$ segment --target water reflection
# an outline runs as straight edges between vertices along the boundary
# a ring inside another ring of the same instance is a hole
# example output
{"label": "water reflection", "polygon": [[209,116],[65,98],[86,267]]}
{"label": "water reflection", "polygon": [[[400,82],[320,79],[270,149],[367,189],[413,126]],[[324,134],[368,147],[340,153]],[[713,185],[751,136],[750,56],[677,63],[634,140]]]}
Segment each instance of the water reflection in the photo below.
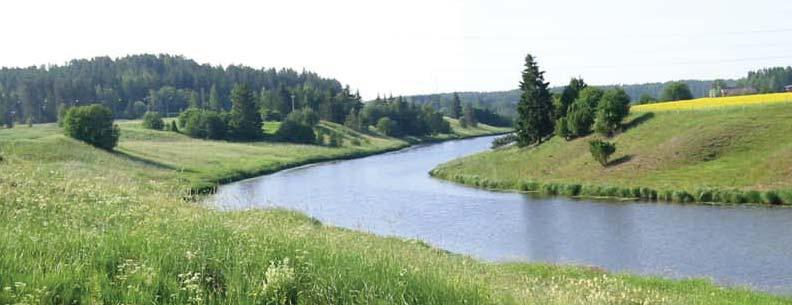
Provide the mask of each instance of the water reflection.
{"label": "water reflection", "polygon": [[792,293],[792,234],[785,233],[792,227],[792,209],[757,207],[717,207],[638,203],[620,203],[536,197],[528,195],[478,190],[431,178],[426,173],[438,164],[458,157],[488,149],[491,137],[420,146],[403,151],[364,158],[303,167],[223,186],[213,200],[219,205],[231,209],[277,206],[302,211],[328,224],[380,234],[422,239],[441,248],[493,261],[532,261],[572,263],[596,266],[611,270],[676,277],[710,277],[720,283],[732,285],[750,285],[756,288],[778,293]]}

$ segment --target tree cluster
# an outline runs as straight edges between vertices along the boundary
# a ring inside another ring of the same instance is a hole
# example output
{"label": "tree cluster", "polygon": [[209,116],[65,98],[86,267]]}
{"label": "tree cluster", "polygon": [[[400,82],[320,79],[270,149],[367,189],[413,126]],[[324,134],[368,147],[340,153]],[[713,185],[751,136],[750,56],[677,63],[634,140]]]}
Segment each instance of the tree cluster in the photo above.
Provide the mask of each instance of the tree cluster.
{"label": "tree cluster", "polygon": [[120,131],[117,125],[113,124],[113,115],[111,110],[105,106],[101,105],[91,105],[87,106],[74,107],[68,110],[64,117],[63,128],[66,135],[73,138],[83,141],[96,147],[107,150],[112,150],[116,145],[120,136]]}
{"label": "tree cluster", "polygon": [[430,106],[426,105],[422,107],[412,103],[408,103],[403,97],[382,99],[378,97],[376,100],[366,103],[357,115],[357,119],[348,119],[352,121],[357,120],[366,126],[373,125],[379,127],[382,119],[387,118],[388,120],[382,121],[383,127],[387,126],[387,135],[396,136],[422,136],[431,134],[448,133],[451,131],[449,123],[444,120],[442,113],[436,111]]}

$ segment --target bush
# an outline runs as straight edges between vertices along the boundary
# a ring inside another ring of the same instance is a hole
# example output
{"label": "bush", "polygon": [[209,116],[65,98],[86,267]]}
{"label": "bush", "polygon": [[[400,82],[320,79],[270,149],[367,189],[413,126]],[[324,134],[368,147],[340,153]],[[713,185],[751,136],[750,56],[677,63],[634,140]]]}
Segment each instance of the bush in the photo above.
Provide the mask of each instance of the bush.
{"label": "bush", "polygon": [[316,112],[309,108],[303,108],[305,109],[296,110],[292,112],[287,116],[287,120],[295,121],[307,126],[312,127],[316,126],[320,121],[320,117]]}
{"label": "bush", "polygon": [[173,132],[179,132],[179,129],[175,120],[173,120],[170,125],[169,130]]}
{"label": "bush", "polygon": [[87,106],[73,107],[66,112],[64,120],[64,130],[66,135],[79,140],[83,141],[96,147],[108,150],[112,150],[117,144],[120,134],[118,126],[113,124],[113,115],[110,109],[102,105],[95,104]]}
{"label": "bush", "polygon": [[309,144],[314,143],[317,139],[317,138],[312,127],[294,119],[296,118],[287,118],[280,126],[275,135],[280,141]]}
{"label": "bush", "polygon": [[610,136],[614,132],[620,128],[622,120],[629,114],[630,98],[623,89],[617,88],[606,91],[603,95],[596,109],[596,115],[594,128],[599,133]]}
{"label": "bush", "polygon": [[614,144],[604,141],[599,140],[595,140],[590,142],[590,150],[591,154],[603,167],[607,166],[609,157],[617,150]]}
{"label": "bush", "polygon": [[783,204],[783,201],[779,195],[778,192],[774,191],[768,191],[763,194],[763,203],[767,204],[778,205]]}
{"label": "bush", "polygon": [[150,111],[145,113],[143,117],[143,121],[142,125],[144,128],[156,130],[161,130],[164,128],[165,124],[159,112],[154,112]]}
{"label": "bush", "polygon": [[221,116],[222,115],[214,111],[191,108],[191,109],[186,110],[179,115],[179,123],[178,125],[182,127],[182,132],[190,137],[206,139],[224,139],[226,136],[228,128],[226,122]]}
{"label": "bush", "polygon": [[397,134],[397,130],[398,126],[397,126],[396,122],[387,117],[382,117],[384,118],[379,119],[376,125],[377,130],[382,133],[388,136],[392,136]]}

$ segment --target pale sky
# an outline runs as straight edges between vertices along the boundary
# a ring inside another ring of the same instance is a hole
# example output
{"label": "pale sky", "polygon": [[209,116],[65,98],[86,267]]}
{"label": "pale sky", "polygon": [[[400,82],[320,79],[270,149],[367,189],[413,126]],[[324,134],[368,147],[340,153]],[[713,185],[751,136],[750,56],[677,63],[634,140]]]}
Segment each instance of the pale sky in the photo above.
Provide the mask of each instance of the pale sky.
{"label": "pale sky", "polygon": [[517,87],[525,54],[529,52],[536,55],[551,85],[565,85],[572,76],[581,76],[590,84],[636,83],[694,78],[703,79],[740,77],[750,70],[768,66],[792,65],[792,0],[719,1],[673,0],[660,1],[618,0],[582,1],[557,0],[537,1],[245,1],[227,0],[211,2],[193,1],[26,1],[2,1],[0,21],[0,66],[25,66],[51,63],[62,64],[71,59],[108,55],[112,57],[141,53],[167,53],[184,55],[201,63],[222,64],[243,64],[255,67],[286,67],[311,70],[360,90],[366,99],[381,94],[405,95],[440,92],[509,90]]}

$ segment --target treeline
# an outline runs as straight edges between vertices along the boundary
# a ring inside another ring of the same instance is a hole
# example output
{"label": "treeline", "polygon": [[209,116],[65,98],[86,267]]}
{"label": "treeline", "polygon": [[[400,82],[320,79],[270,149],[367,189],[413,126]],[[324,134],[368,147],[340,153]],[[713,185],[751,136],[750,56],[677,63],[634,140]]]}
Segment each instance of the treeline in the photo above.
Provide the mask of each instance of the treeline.
{"label": "treeline", "polygon": [[[748,72],[747,76],[739,79],[699,80],[687,80],[636,84],[596,86],[602,90],[606,90],[618,87],[622,89],[630,98],[633,103],[643,103],[655,101],[662,101],[667,99],[664,95],[670,86],[678,86],[683,83],[690,92],[691,98],[699,98],[708,96],[711,89],[732,87],[751,88],[755,89],[760,93],[782,92],[787,85],[792,85],[792,66],[767,68]],[[448,108],[453,98],[454,94],[458,94],[463,104],[468,103],[479,109],[486,109],[512,119],[517,115],[517,105],[520,99],[521,92],[518,88],[514,90],[489,92],[470,92],[448,93],[408,96],[409,100],[421,104],[428,104],[445,112]],[[565,87],[550,87],[550,91],[555,94],[561,94]]]}
{"label": "treeline", "polygon": [[776,67],[763,69],[755,71],[750,71],[746,77],[739,80],[738,83],[742,86],[751,87],[762,93],[783,92],[785,86],[792,85],[792,67],[788,66],[786,67]]}
{"label": "treeline", "polygon": [[0,122],[33,123],[54,122],[70,107],[82,105],[101,104],[110,109],[116,118],[139,118],[147,111],[155,111],[167,115],[174,115],[190,107],[209,109],[220,112],[230,110],[231,106],[230,99],[231,90],[235,84],[247,84],[254,95],[260,98],[269,115],[278,118],[285,118],[292,109],[312,108],[324,119],[342,121],[350,109],[361,103],[359,95],[351,92],[335,79],[323,78],[312,72],[299,72],[289,69],[259,69],[235,65],[224,67],[198,63],[180,56],[144,54],[114,59],[107,57],[73,60],[64,65],[0,69]]}

